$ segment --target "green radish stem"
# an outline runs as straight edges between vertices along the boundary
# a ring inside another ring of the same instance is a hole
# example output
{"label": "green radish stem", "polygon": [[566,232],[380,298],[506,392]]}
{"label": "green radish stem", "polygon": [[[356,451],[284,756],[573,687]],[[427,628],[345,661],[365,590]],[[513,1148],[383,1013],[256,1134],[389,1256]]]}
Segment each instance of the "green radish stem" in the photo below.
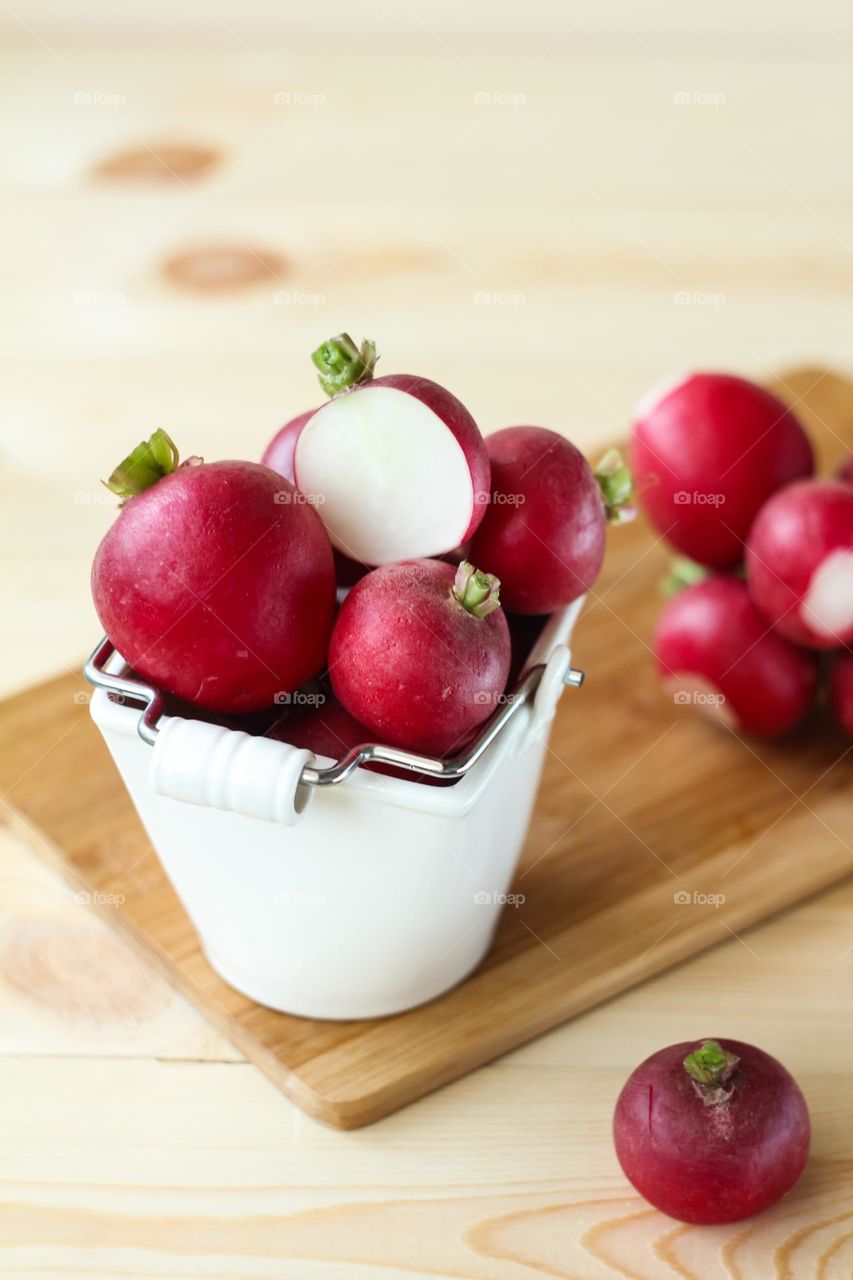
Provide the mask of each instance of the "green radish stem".
{"label": "green radish stem", "polygon": [[633,505],[634,489],[633,477],[619,450],[611,448],[603,456],[594,469],[594,474],[600,488],[605,507],[608,523],[625,523],[635,518],[636,510]]}
{"label": "green radish stem", "polygon": [[500,607],[499,589],[500,585],[499,579],[493,575],[485,573],[475,568],[470,562],[462,561],[458,567],[456,575],[451,591],[453,598],[474,617],[483,618]]}
{"label": "green radish stem", "polygon": [[672,597],[686,587],[704,581],[709,575],[710,571],[704,566],[699,564],[684,556],[677,556],[672,559],[669,573],[659,582],[660,590],[665,597]]}
{"label": "green radish stem", "polygon": [[[163,429],[157,429],[148,440],[140,443],[114,470],[107,481],[103,482],[108,489],[123,501],[146,490],[163,477],[175,471],[179,464],[178,449],[168,434]],[[188,464],[199,460],[187,459]]]}
{"label": "green radish stem", "polygon": [[731,1080],[741,1060],[738,1056],[727,1051],[715,1040],[705,1040],[683,1060],[683,1065],[705,1105],[715,1105],[728,1099],[732,1094],[734,1086]]}
{"label": "green radish stem", "polygon": [[317,370],[320,384],[324,392],[332,398],[360,383],[371,380],[377,359],[375,342],[365,339],[359,349],[348,334],[344,333],[325,341],[313,352],[311,358]]}

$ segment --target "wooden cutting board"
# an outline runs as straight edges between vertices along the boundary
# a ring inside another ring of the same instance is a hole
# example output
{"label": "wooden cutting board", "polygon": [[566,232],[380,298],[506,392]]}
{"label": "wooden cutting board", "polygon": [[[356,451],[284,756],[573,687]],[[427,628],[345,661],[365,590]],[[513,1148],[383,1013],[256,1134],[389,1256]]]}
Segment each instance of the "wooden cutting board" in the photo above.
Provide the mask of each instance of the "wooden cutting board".
{"label": "wooden cutting board", "polygon": [[[89,720],[87,686],[76,672],[24,692],[0,705],[0,781],[10,819],[81,888],[123,899],[99,908],[143,948],[158,968],[302,1109],[327,1123],[346,1129],[365,1125],[706,947],[742,934],[750,925],[833,883],[853,870],[853,811],[848,790],[853,760],[842,737],[821,713],[786,741],[770,744],[738,738],[696,718],[661,691],[653,674],[649,638],[661,602],[655,587],[666,565],[666,552],[648,529],[639,523],[612,531],[606,569],[578,626],[573,660],[589,673],[582,691],[566,693],[555,723],[539,800],[513,891],[525,895],[522,906],[506,910],[492,951],[480,970],[460,987],[425,1007],[389,1019],[358,1023],[316,1022],[273,1013],[231,990],[207,967],[188,919],[163,875],[97,731]],[[853,399],[846,385],[807,372],[786,381],[831,465],[853,434]]]}

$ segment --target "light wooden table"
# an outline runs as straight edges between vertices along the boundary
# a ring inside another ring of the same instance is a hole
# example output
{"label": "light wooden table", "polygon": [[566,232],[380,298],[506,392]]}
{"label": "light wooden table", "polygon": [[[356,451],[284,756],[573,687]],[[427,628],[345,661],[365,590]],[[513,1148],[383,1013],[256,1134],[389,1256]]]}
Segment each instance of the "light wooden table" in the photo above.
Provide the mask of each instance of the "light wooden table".
{"label": "light wooden table", "polygon": [[[96,482],[136,440],[163,424],[188,453],[256,456],[278,422],[317,399],[307,352],[341,327],[378,339],[385,368],[432,373],[468,402],[486,430],[524,419],[555,425],[589,448],[622,430],[639,391],[682,366],[732,366],[762,377],[795,364],[849,362],[851,35],[845,10],[827,5],[782,12],[729,5],[700,24],[659,0],[643,27],[624,3],[558,11],[535,2],[523,32],[490,7],[404,8],[335,9],[331,43],[316,14],[294,36],[282,11],[201,4],[176,12],[159,3],[123,33],[111,6],[97,4],[53,32],[48,4],[2,10],[2,223],[5,235],[0,426],[4,692],[79,662],[98,632],[86,589],[90,555],[113,514]],[[341,1135],[309,1122],[80,905],[35,856],[7,832],[0,843],[0,1274],[18,1277],[269,1277],[275,1280],[441,1277],[701,1278],[848,1277],[853,1269],[853,1108],[850,1011],[853,988],[853,886],[846,886],[606,1006],[368,1130]],[[751,1039],[783,1058],[805,1086],[815,1125],[814,1157],[797,1192],[776,1211],[734,1230],[684,1229],[646,1208],[620,1176],[608,1135],[612,1103],[628,1070],[660,1044],[712,1033]],[[195,158],[169,151],[173,172],[143,181],[139,168],[168,145],[198,148]],[[203,289],[187,287],[185,255],[210,250]],[[211,273],[227,270],[241,287],[211,288]]]}

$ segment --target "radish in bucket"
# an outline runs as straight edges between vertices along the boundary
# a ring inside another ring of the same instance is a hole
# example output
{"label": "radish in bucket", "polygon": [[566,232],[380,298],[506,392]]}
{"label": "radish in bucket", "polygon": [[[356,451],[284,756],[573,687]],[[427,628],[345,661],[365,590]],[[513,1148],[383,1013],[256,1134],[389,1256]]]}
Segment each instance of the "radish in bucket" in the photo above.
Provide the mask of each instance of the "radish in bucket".
{"label": "radish in bucket", "polygon": [[525,614],[547,614],[567,605],[592,586],[603,564],[607,523],[631,518],[632,479],[616,450],[610,450],[594,473],[579,449],[554,431],[539,426],[514,426],[497,431],[485,440],[491,467],[492,488],[488,508],[470,546],[470,557],[500,578],[502,602],[509,611]]}
{"label": "radish in bucket", "polygon": [[795,414],[770,392],[744,378],[718,373],[697,373],[674,380],[648,394],[638,406],[632,427],[631,462],[639,499],[650,521],[677,549],[695,561],[716,568],[730,568],[740,562],[752,521],[766,499],[783,485],[813,473],[813,452],[807,437]]}
{"label": "radish in bucket", "polygon": [[317,410],[312,409],[296,416],[282,426],[268,444],[261,458],[261,463],[285,477],[291,484],[295,484],[294,463],[294,455],[296,444],[303,427]]}
{"label": "radish in bucket", "polygon": [[293,460],[299,490],[315,502],[336,549],[357,562],[371,566],[445,554],[469,539],[483,517],[489,493],[489,464],[485,446],[473,417],[455,396],[434,382],[415,375],[372,376],[377,356],[373,344],[365,341],[359,349],[345,333],[322,344],[312,355],[323,389],[333,398],[312,415],[299,433]]}
{"label": "radish in bucket", "polygon": [[460,747],[470,731],[488,718],[498,706],[509,675],[511,647],[508,625],[499,603],[499,580],[464,561],[458,568],[441,561],[423,559],[379,567],[353,587],[340,609],[332,635],[329,654],[329,674],[336,695],[347,711],[381,741],[417,752],[442,755]]}
{"label": "radish in bucket", "polygon": [[755,603],[780,634],[797,643],[819,649],[836,648],[853,642],[853,487],[840,481],[813,479],[786,486],[767,502],[756,517],[747,544],[745,561],[749,591]]}
{"label": "radish in bucket", "polygon": [[335,607],[335,583],[332,550],[320,517],[295,489],[269,468],[245,461],[204,462],[192,457],[179,466],[177,450],[165,432],[159,431],[130,454],[113,473],[106,485],[122,499],[122,509],[98,548],[92,568],[92,592],[98,615],[110,640],[134,670],[163,690],[199,707],[229,714],[250,712],[269,705],[316,674],[323,665]]}

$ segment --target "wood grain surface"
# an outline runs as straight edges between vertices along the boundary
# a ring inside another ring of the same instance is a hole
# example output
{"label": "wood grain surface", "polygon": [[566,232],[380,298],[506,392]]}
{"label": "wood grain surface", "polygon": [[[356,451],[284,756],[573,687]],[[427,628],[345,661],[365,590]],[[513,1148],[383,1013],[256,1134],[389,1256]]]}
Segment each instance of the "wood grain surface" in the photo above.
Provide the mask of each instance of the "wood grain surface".
{"label": "wood grain surface", "polygon": [[[325,335],[346,326],[380,341],[385,370],[413,368],[443,380],[470,405],[485,430],[527,419],[560,428],[590,450],[622,433],[638,394],[674,369],[716,365],[766,379],[779,369],[812,368],[785,381],[793,398],[822,378],[809,404],[850,441],[849,392],[851,17],[842,3],[675,6],[670,0],[529,6],[341,4],[303,11],[261,3],[124,6],[12,0],[0,12],[1,204],[4,241],[0,423],[0,688],[8,694],[80,664],[96,627],[86,585],[91,552],[113,515],[97,484],[131,443],[163,424],[191,451],[258,456],[275,425],[317,395],[305,354]],[[853,891],[849,882],[590,1011],[371,1127],[343,1134],[308,1120],[84,904],[17,835],[0,829],[0,1273],[18,1279],[200,1276],[281,1280],[442,1277],[834,1280],[851,1275],[853,1110],[849,1091],[853,986]],[[814,1152],[802,1184],[774,1213],[734,1229],[688,1230],[646,1209],[619,1173],[608,1134],[613,1101],[630,1068],[661,1044],[710,1033],[756,1041],[783,1059],[805,1087],[814,1123]]]}

